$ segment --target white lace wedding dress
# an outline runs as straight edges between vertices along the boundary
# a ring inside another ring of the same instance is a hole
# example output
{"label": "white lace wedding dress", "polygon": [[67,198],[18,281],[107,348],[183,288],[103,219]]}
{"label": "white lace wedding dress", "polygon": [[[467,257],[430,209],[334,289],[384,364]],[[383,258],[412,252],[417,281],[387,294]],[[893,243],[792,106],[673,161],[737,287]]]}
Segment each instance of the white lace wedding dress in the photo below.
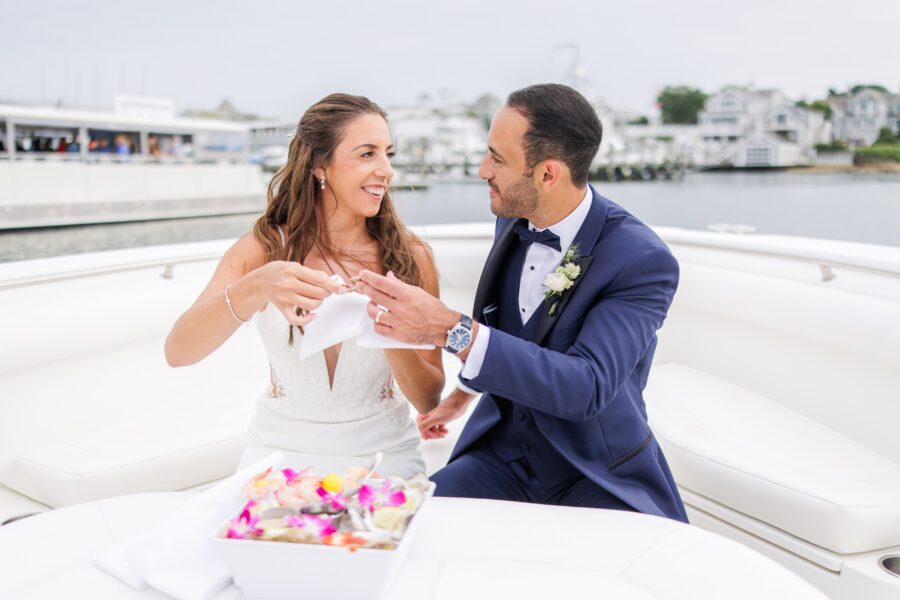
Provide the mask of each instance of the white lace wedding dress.
{"label": "white lace wedding dress", "polygon": [[349,466],[369,465],[375,452],[384,452],[385,457],[378,470],[381,474],[408,477],[426,470],[419,446],[419,433],[411,417],[409,403],[396,384],[383,350],[358,347],[353,340],[343,343],[335,369],[333,387],[329,382],[324,353],[320,352],[301,360],[298,355],[304,337],[294,328],[293,344],[289,344],[287,320],[274,306],[269,305],[254,319],[269,357],[271,380],[267,390],[258,400],[256,413],[249,428],[249,443],[242,456],[241,466],[249,465],[276,450],[286,453],[285,465],[297,469],[313,465],[318,473],[344,473]]}

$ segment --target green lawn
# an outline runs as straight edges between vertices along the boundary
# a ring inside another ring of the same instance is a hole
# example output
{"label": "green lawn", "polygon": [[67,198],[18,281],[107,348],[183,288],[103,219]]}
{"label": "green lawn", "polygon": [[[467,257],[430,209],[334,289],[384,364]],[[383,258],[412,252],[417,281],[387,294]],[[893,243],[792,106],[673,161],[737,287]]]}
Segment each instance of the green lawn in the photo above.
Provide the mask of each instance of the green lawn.
{"label": "green lawn", "polygon": [[900,162],[900,144],[879,144],[868,148],[856,149],[854,159],[855,164],[863,164],[877,162]]}

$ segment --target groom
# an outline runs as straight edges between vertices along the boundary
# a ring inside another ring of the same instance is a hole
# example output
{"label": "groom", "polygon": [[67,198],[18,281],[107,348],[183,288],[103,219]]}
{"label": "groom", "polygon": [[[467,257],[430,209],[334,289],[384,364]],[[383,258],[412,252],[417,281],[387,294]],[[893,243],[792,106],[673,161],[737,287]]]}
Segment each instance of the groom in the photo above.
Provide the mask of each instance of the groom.
{"label": "groom", "polygon": [[464,429],[446,467],[432,475],[438,496],[473,497],[638,511],[687,522],[685,511],[664,456],[648,425],[642,396],[661,327],[678,284],[678,265],[666,246],[648,227],[588,185],[588,169],[601,141],[602,127],[592,107],[577,91],[562,85],[540,84],[514,92],[494,118],[488,136],[488,151],[478,174],[489,183],[492,212],[498,216],[494,243],[478,284],[472,318],[450,308],[420,289],[364,270],[358,289],[370,297],[369,311],[379,333],[401,341],[440,345],[463,361],[460,388],[420,420],[425,437],[441,437],[446,422],[461,415],[474,394],[484,393]]}

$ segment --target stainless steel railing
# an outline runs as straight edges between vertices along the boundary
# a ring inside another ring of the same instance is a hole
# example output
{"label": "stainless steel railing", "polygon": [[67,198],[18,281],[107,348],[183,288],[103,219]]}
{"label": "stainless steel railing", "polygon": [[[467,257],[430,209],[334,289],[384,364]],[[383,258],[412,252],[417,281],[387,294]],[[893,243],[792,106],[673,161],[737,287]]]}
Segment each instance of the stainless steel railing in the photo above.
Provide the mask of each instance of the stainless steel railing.
{"label": "stainless steel railing", "polygon": [[740,239],[740,236],[724,237],[713,240],[694,235],[682,235],[680,231],[661,236],[670,245],[717,250],[812,264],[819,268],[823,281],[830,281],[836,278],[835,269],[844,269],[892,278],[900,278],[900,262],[878,260],[865,257],[857,257],[818,250],[809,250],[785,247],[763,246],[755,242]]}
{"label": "stainless steel railing", "polygon": [[[811,264],[818,267],[823,282],[835,280],[837,270],[849,270],[900,280],[900,260],[884,260],[825,251],[818,249],[807,249],[759,243],[754,237],[723,234],[710,234],[686,230],[664,229],[659,231],[663,239],[672,246],[707,249]],[[206,243],[209,248],[202,251],[189,252],[189,243],[182,253],[164,254],[146,258],[123,258],[121,262],[110,261],[106,264],[64,267],[57,271],[46,271],[33,275],[6,275],[7,279],[0,279],[0,291],[55,282],[147,269],[159,268],[161,278],[172,279],[178,265],[218,260],[224,252],[229,241]],[[476,241],[487,242],[493,238],[493,226],[486,224],[446,225],[414,228],[428,240],[457,242]],[[0,277],[4,276],[3,265],[0,265]]]}

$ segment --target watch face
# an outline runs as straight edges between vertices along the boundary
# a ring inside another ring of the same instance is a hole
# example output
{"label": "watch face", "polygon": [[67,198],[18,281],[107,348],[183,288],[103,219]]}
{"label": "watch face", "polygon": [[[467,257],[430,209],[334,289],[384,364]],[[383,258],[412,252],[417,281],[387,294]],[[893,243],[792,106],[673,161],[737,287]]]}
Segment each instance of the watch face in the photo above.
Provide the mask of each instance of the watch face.
{"label": "watch face", "polygon": [[456,350],[461,350],[468,346],[471,339],[471,333],[466,329],[462,327],[458,327],[451,330],[448,339],[448,346]]}

